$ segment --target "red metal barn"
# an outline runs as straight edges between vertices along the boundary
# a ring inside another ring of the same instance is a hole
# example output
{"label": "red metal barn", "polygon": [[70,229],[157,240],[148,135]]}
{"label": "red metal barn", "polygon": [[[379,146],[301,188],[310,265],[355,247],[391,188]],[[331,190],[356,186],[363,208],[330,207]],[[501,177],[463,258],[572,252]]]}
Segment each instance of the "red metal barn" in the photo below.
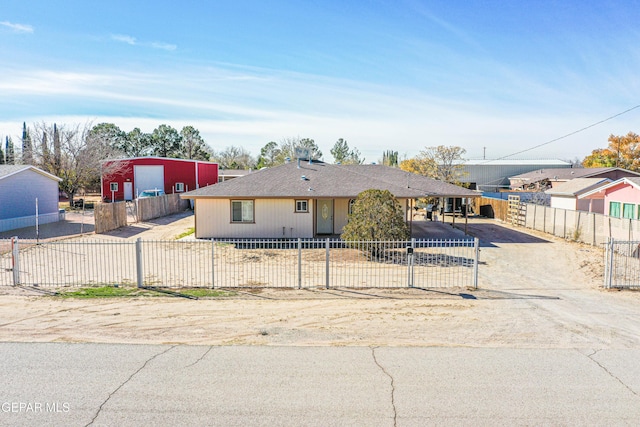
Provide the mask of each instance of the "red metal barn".
{"label": "red metal barn", "polygon": [[107,201],[133,200],[138,194],[145,190],[156,189],[164,190],[168,194],[185,192],[217,183],[218,179],[218,164],[204,161],[155,157],[138,157],[106,161],[102,165],[101,188],[102,200]]}

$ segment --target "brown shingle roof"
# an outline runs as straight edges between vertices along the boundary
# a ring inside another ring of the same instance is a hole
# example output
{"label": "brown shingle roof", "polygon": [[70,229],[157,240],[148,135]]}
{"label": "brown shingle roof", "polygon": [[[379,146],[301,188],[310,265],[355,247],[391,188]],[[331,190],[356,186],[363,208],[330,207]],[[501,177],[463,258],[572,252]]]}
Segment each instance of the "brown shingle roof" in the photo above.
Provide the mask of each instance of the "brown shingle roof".
{"label": "brown shingle roof", "polygon": [[300,166],[295,162],[257,171],[245,176],[181,194],[181,198],[227,198],[234,197],[267,198],[354,198],[361,192],[370,189],[389,190],[394,196],[402,198],[413,198],[430,196],[447,197],[479,197],[478,193],[458,186],[382,165],[335,165],[316,161],[311,164],[302,161]]}

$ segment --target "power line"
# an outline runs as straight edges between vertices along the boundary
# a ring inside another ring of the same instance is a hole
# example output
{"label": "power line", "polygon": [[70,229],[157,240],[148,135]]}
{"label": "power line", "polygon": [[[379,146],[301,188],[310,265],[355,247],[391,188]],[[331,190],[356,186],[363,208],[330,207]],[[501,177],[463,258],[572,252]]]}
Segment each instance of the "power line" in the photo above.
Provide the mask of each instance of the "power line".
{"label": "power line", "polygon": [[522,150],[518,152],[495,159],[496,160],[501,160],[524,153],[525,153],[563,139],[568,137],[579,133],[603,123],[625,114],[636,109],[640,108],[640,104],[626,110],[609,117],[587,126],[562,136],[526,149]]}

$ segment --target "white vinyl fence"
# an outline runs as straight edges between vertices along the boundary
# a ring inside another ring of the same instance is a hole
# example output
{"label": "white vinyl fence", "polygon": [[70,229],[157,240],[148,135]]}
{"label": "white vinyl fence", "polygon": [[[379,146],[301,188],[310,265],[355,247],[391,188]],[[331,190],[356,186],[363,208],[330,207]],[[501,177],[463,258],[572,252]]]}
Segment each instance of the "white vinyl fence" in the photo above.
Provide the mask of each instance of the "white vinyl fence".
{"label": "white vinyl fence", "polygon": [[72,240],[42,243],[26,240],[0,240],[0,285],[57,286],[113,285],[152,286],[173,288],[194,287],[216,288],[259,287],[309,288],[313,287],[378,288],[420,287],[427,288],[452,287],[477,287],[478,269],[478,240],[416,240],[393,242],[347,242],[331,239],[153,241],[117,242],[81,238]]}
{"label": "white vinyl fence", "polygon": [[640,220],[609,217],[601,214],[555,208],[533,204],[524,204],[524,225],[528,228],[540,231],[571,240],[596,246],[605,245],[610,239],[623,240],[640,240]]}

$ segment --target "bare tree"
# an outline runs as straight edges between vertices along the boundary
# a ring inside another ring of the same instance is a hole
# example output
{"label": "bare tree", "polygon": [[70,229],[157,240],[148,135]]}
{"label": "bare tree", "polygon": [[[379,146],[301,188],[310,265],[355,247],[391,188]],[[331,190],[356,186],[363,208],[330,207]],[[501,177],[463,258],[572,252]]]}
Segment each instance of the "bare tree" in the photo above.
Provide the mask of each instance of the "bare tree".
{"label": "bare tree", "polygon": [[219,168],[230,169],[249,169],[255,167],[256,162],[247,150],[241,147],[230,146],[219,152],[213,152],[211,160],[219,164]]}
{"label": "bare tree", "polygon": [[[99,185],[102,161],[117,157],[118,151],[99,136],[91,132],[92,128],[91,122],[83,125],[67,126],[50,125],[43,122],[35,125],[40,141],[35,141],[34,160],[39,167],[61,178],[60,189],[68,194],[70,205],[73,205],[74,196],[81,190]],[[49,145],[56,141],[56,134],[59,146],[59,157],[55,154],[56,148]],[[51,156],[52,147],[54,152]]]}

